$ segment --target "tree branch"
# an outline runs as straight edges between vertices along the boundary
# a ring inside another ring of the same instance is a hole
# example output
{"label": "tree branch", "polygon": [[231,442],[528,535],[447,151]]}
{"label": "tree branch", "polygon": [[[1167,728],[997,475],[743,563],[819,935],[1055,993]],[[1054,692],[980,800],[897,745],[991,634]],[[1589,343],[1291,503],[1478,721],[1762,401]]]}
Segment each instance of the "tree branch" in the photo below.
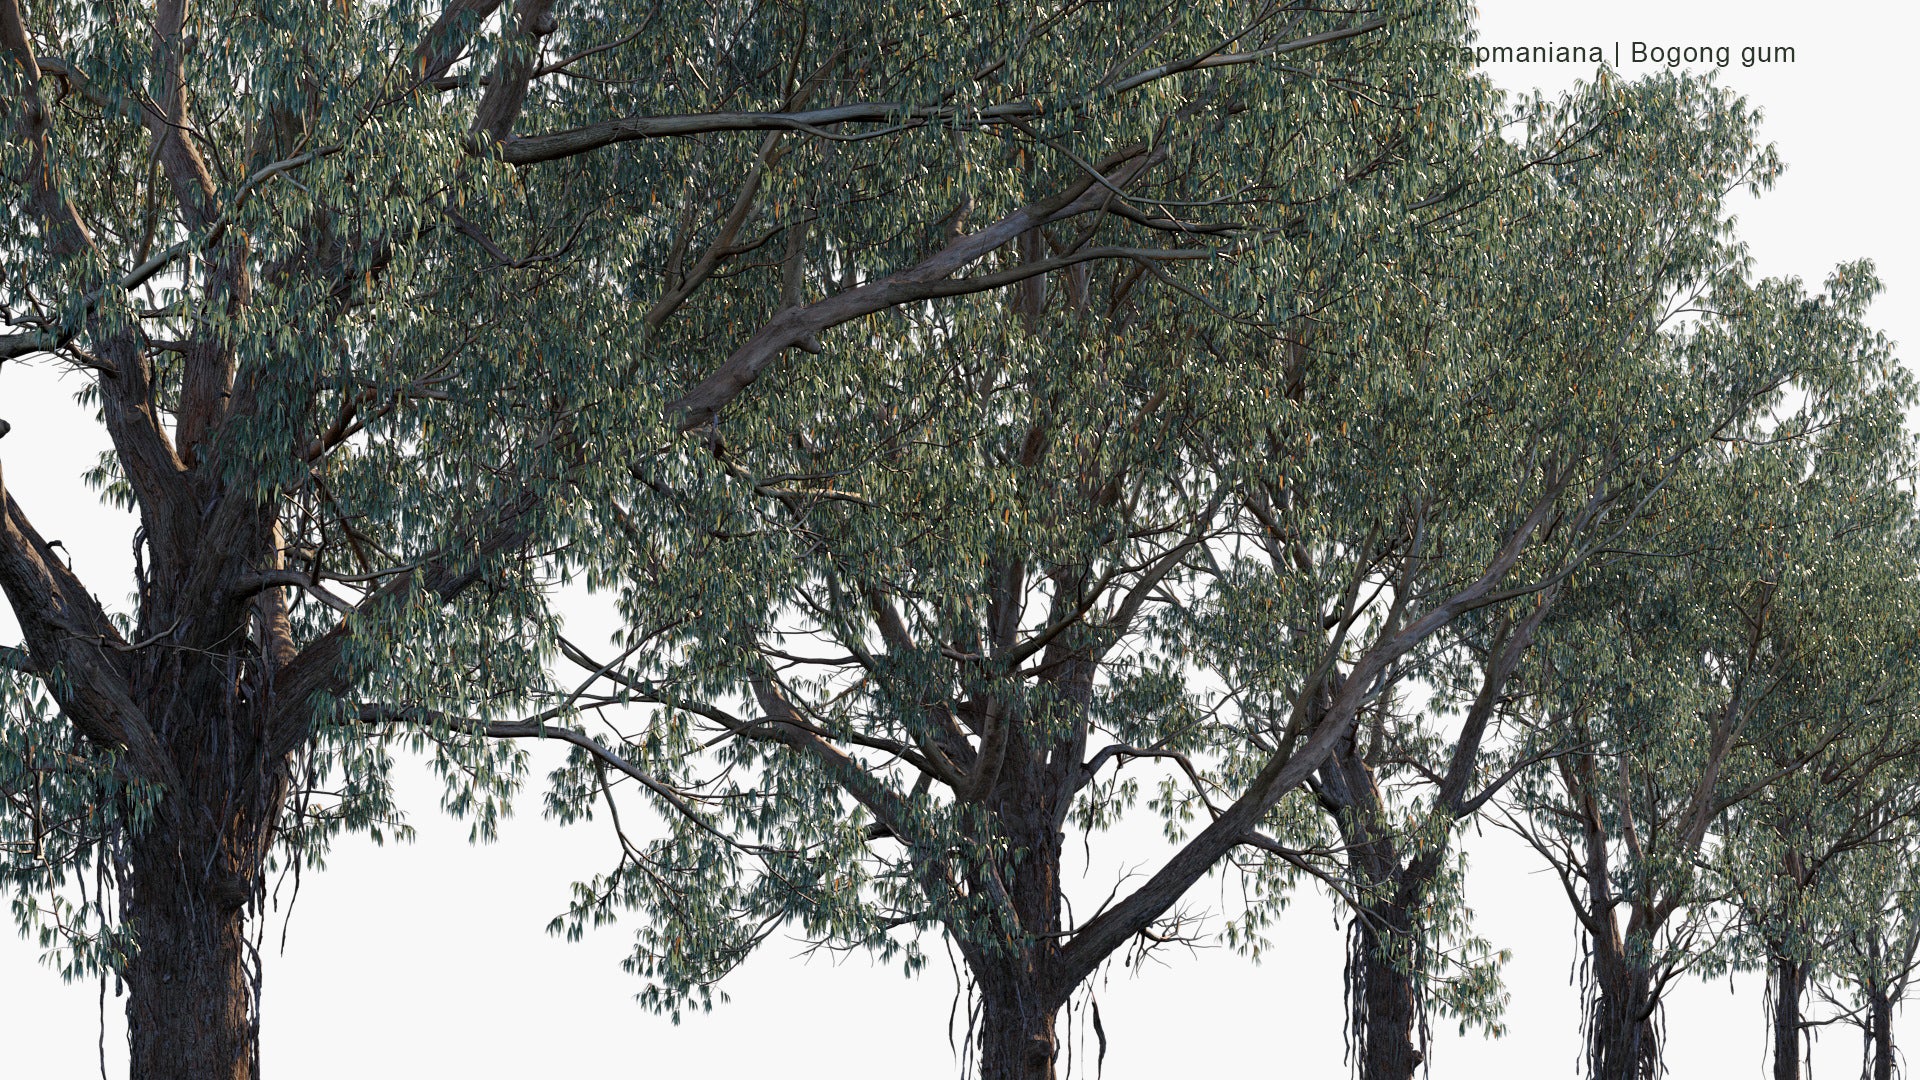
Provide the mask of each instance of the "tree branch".
{"label": "tree branch", "polygon": [[496,144],[510,140],[512,127],[520,115],[535,67],[539,40],[554,30],[553,8],[555,0],[517,0],[513,14],[514,28],[504,43],[499,62],[476,111],[473,131]]}
{"label": "tree branch", "polygon": [[900,102],[867,102],[788,112],[734,112],[689,114],[651,117],[632,116],[553,133],[520,137],[504,142],[499,151],[501,158],[514,165],[527,165],[575,156],[612,144],[647,139],[681,137],[727,131],[790,131],[827,136],[830,128],[853,123],[888,123],[912,126],[932,124],[997,124],[1042,114],[1040,108],[1029,103],[992,106],[977,111],[951,107],[922,107]]}
{"label": "tree branch", "polygon": [[[1255,831],[1260,819],[1290,790],[1316,771],[1347,731],[1380,674],[1417,645],[1462,614],[1481,606],[1518,562],[1534,535],[1550,516],[1560,486],[1553,484],[1490,561],[1483,575],[1391,636],[1376,643],[1357,661],[1305,744],[1295,751],[1274,753],[1240,798],[1191,839],[1139,889],[1079,929],[1060,953],[1059,985],[1074,986],[1137,931],[1155,921],[1227,853]],[[1311,704],[1303,693],[1300,708]]]}
{"label": "tree branch", "polygon": [[273,683],[273,701],[267,725],[267,753],[275,758],[300,746],[312,730],[314,703],[323,696],[339,697],[349,689],[352,675],[343,668],[346,643],[353,636],[355,623],[370,613],[400,601],[411,590],[419,587],[441,603],[450,602],[479,580],[480,568],[492,559],[523,544],[530,535],[530,519],[540,500],[525,490],[515,498],[504,501],[478,530],[474,544],[441,550],[415,564],[416,568],[394,577],[354,606],[353,612],[300,651],[279,672]]}
{"label": "tree branch", "polygon": [[132,696],[126,676],[109,651],[125,643],[103,610],[73,572],[55,557],[50,546],[35,530],[8,491],[0,473],[0,585],[22,629],[28,649],[22,667],[18,650],[9,650],[9,667],[38,674],[75,730],[102,747],[125,751],[136,776],[151,782],[170,786],[179,782],[176,769]]}
{"label": "tree branch", "polygon": [[[100,323],[96,310],[83,310],[79,314],[112,376],[99,378],[103,416],[129,483],[139,503],[157,560],[171,560],[186,548],[194,503],[184,481],[182,464],[153,409],[154,389],[133,328]],[[18,0],[0,0],[0,46],[21,71],[20,102],[12,138],[28,152],[21,171],[28,194],[27,210],[44,231],[46,254],[56,261],[99,252],[75,207],[62,191],[50,146],[51,120],[41,92],[40,69],[21,17]]]}
{"label": "tree branch", "polygon": [[[1083,177],[1053,197],[1025,207],[976,232],[961,237],[914,266],[860,286],[806,304],[789,307],[772,318],[705,380],[668,406],[669,415],[677,414],[682,431],[703,425],[758,378],[759,374],[787,349],[808,343],[824,330],[891,307],[937,297],[993,289],[1055,268],[1044,262],[1027,266],[1025,273],[1010,272],[967,281],[951,281],[951,276],[1028,230],[1099,209],[1113,195],[1103,187],[1096,191],[1094,177]],[[1124,187],[1164,157],[1164,151],[1152,151],[1143,143],[1110,154],[1097,168],[1108,186]]]}

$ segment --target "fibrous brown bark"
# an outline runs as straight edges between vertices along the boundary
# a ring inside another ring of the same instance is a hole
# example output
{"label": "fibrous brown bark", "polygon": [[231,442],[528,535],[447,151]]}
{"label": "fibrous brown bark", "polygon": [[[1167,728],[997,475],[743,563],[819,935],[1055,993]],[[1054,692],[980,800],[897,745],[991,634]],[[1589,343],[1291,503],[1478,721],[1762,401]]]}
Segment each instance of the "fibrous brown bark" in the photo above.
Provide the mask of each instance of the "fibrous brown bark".
{"label": "fibrous brown bark", "polygon": [[1800,1080],[1802,1072],[1801,1037],[1802,1004],[1806,985],[1807,971],[1806,964],[1777,955],[1770,964],[1771,1018],[1774,1080]]}
{"label": "fibrous brown bark", "polygon": [[1631,961],[1618,939],[1595,942],[1592,959],[1594,984],[1589,1016],[1588,1059],[1591,1080],[1654,1080],[1661,1072],[1658,1032],[1653,1018],[1658,1002],[1651,971]]}
{"label": "fibrous brown bark", "polygon": [[1049,652],[1059,676],[1050,695],[1061,708],[1055,723],[1008,724],[1003,758],[997,770],[980,775],[990,782],[982,798],[1007,855],[975,864],[970,888],[983,891],[1004,890],[1004,908],[1018,926],[1008,927],[1005,945],[990,945],[975,932],[963,950],[981,992],[980,1073],[982,1080],[1054,1080],[1059,1047],[1055,1022],[1065,1002],[1058,977],[1058,954],[1063,928],[1061,890],[1065,819],[1075,791],[1074,766],[1084,757],[1094,663],[1084,651],[1065,644]]}
{"label": "fibrous brown bark", "polygon": [[1388,904],[1367,908],[1364,915],[1357,917],[1349,947],[1348,991],[1350,1002],[1350,1020],[1361,1080],[1410,1080],[1425,1060],[1426,1038],[1418,989],[1412,976],[1393,958],[1396,945],[1403,950],[1414,943],[1412,921],[1407,912]]}
{"label": "fibrous brown bark", "polygon": [[126,965],[128,1035],[131,1055],[130,1078],[145,1080],[203,1077],[213,1080],[251,1080],[258,1075],[257,1033],[248,950],[245,888],[233,875],[233,861],[205,848],[205,837],[187,837],[164,825],[149,832],[131,847],[129,879],[123,885],[122,914],[138,941],[138,950]]}
{"label": "fibrous brown bark", "polygon": [[[152,725],[175,772],[148,821],[131,833],[121,887],[121,915],[137,946],[126,964],[131,1080],[177,1080],[185,1077],[250,1080],[258,1075],[257,963],[248,940],[249,917],[290,787],[290,753],[268,748],[275,719],[272,681],[294,654],[283,597],[277,589],[249,598],[203,594],[191,580],[156,567],[144,585],[143,640],[157,638],[125,667],[133,698]],[[221,579],[231,579],[242,567],[279,565],[279,531],[265,514],[227,523]]]}
{"label": "fibrous brown bark", "polygon": [[1866,1034],[1871,1080],[1894,1080],[1894,1045],[1891,1025],[1892,1003],[1885,993],[1874,993],[1870,995]]}
{"label": "fibrous brown bark", "polygon": [[982,987],[982,1025],[979,1044],[981,1080],[1055,1080],[1058,1045],[1056,1026],[1057,1009],[1038,999],[1038,988],[1029,980],[1014,978],[992,978],[993,988]]}
{"label": "fibrous brown bark", "polygon": [[1412,902],[1425,892],[1438,859],[1405,859],[1385,822],[1383,797],[1371,768],[1358,751],[1358,740],[1350,736],[1321,769],[1316,790],[1323,806],[1334,818],[1346,851],[1346,873],[1358,903],[1348,944],[1346,983],[1351,1038],[1361,1080],[1410,1080],[1425,1055],[1425,1031],[1420,1021],[1421,999],[1411,969],[1421,944],[1420,930],[1412,916]]}

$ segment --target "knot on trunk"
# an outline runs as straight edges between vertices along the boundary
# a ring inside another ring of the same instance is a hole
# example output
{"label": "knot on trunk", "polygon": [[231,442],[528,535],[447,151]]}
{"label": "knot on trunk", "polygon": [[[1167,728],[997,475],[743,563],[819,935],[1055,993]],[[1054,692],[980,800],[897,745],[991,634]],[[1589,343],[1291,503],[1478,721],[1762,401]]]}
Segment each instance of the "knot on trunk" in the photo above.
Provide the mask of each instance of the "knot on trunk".
{"label": "knot on trunk", "polygon": [[208,898],[222,911],[235,911],[245,906],[252,893],[251,882],[241,875],[221,875],[210,882],[207,891]]}

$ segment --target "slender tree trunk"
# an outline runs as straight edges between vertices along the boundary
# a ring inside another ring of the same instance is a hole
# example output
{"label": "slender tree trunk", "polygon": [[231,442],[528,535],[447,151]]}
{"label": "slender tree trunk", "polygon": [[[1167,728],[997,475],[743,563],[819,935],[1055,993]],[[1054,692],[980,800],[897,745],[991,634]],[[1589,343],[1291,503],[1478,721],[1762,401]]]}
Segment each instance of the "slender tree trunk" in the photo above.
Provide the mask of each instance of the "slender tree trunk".
{"label": "slender tree trunk", "polygon": [[1589,1020],[1589,1066],[1592,1080],[1654,1080],[1660,1073],[1660,1049],[1653,1020],[1652,973],[1628,961],[1623,951],[1612,942],[1594,944],[1595,993]]}
{"label": "slender tree trunk", "polygon": [[1807,971],[1803,963],[1777,956],[1772,959],[1770,976],[1773,996],[1771,1021],[1775,1080],[1800,1080],[1802,1060],[1800,1050],[1801,1014]]}

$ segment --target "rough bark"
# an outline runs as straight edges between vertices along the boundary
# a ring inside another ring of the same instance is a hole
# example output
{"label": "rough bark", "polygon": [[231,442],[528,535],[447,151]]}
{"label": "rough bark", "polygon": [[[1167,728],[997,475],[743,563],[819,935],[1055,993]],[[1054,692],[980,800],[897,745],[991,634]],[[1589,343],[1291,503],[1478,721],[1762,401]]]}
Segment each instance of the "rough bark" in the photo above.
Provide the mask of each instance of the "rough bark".
{"label": "rough bark", "polygon": [[1052,839],[1015,847],[1020,857],[1000,866],[1008,881],[1008,899],[1021,924],[1003,948],[988,950],[977,936],[965,953],[981,995],[980,1072],[981,1080],[1053,1080],[1059,1048],[1055,1021],[1064,1002],[1053,982],[1059,927],[1060,833],[1054,832]]}
{"label": "rough bark", "polygon": [[1396,942],[1403,949],[1414,940],[1415,927],[1404,906],[1383,904],[1366,909],[1366,915],[1357,919],[1349,956],[1349,984],[1350,1010],[1361,1080],[1410,1080],[1425,1060],[1426,1036],[1421,1021],[1418,989],[1413,978],[1392,958]]}
{"label": "rough bark", "polygon": [[981,1080],[1055,1080],[1058,1043],[1056,1032],[1057,1010],[1036,999],[1039,989],[1032,981],[1009,971],[1005,977],[992,979],[993,986],[982,985],[982,1026],[979,1043]]}
{"label": "rough bark", "polygon": [[1654,1015],[1658,1002],[1651,971],[1631,961],[1617,940],[1595,942],[1593,958],[1594,991],[1589,1017],[1588,1050],[1589,1072],[1592,1080],[1654,1080],[1661,1074],[1660,1049]]}
{"label": "rough bark", "polygon": [[257,1026],[247,955],[245,898],[218,853],[205,851],[205,837],[184,836],[170,828],[156,828],[134,845],[130,854],[131,874],[123,890],[122,912],[138,940],[138,949],[125,968],[131,1080],[178,1080],[189,1077],[213,1080],[251,1080],[258,1075]]}
{"label": "rough bark", "polygon": [[1007,725],[1002,762],[982,773],[984,799],[1005,852],[975,866],[971,888],[1004,896],[1000,918],[1009,920],[1004,944],[987,942],[975,929],[965,953],[981,992],[982,1018],[979,1047],[982,1080],[1053,1080],[1059,1048],[1055,1022],[1066,1001],[1059,978],[1059,944],[1063,932],[1061,876],[1065,819],[1075,790],[1069,769],[1083,758],[1095,661],[1085,651],[1062,643],[1046,656],[1058,674],[1050,695],[1059,708],[1050,723],[1032,715]]}
{"label": "rough bark", "polygon": [[[132,1080],[175,1080],[187,1077],[250,1080],[259,1072],[254,969],[248,962],[248,916],[289,790],[289,756],[268,750],[273,677],[293,651],[280,590],[205,604],[190,580],[149,580],[142,637],[164,639],[138,653],[130,681],[135,699],[153,723],[176,773],[149,822],[131,835],[121,893],[121,913],[137,944],[126,968]],[[257,566],[276,565],[278,534],[269,519],[260,516],[229,535],[228,558]],[[240,568],[229,562],[219,575],[228,578]],[[168,636],[149,626],[174,628]]]}
{"label": "rough bark", "polygon": [[1333,817],[1347,852],[1347,877],[1359,903],[1348,945],[1346,982],[1351,1037],[1361,1080],[1409,1080],[1424,1058],[1425,1044],[1419,1021],[1420,995],[1409,967],[1409,950],[1418,950],[1421,932],[1412,915],[1414,900],[1424,893],[1439,860],[1405,860],[1384,818],[1385,803],[1372,770],[1358,751],[1358,740],[1350,735],[1321,769],[1316,788],[1323,808]]}
{"label": "rough bark", "polygon": [[1877,993],[1870,997],[1867,1036],[1869,1047],[1869,1062],[1872,1080],[1894,1080],[1894,1044],[1891,1022],[1892,1002],[1887,994]]}
{"label": "rough bark", "polygon": [[1804,963],[1777,956],[1770,963],[1772,1048],[1775,1080],[1800,1080],[1802,1074],[1801,1035],[1802,1006],[1808,972]]}

